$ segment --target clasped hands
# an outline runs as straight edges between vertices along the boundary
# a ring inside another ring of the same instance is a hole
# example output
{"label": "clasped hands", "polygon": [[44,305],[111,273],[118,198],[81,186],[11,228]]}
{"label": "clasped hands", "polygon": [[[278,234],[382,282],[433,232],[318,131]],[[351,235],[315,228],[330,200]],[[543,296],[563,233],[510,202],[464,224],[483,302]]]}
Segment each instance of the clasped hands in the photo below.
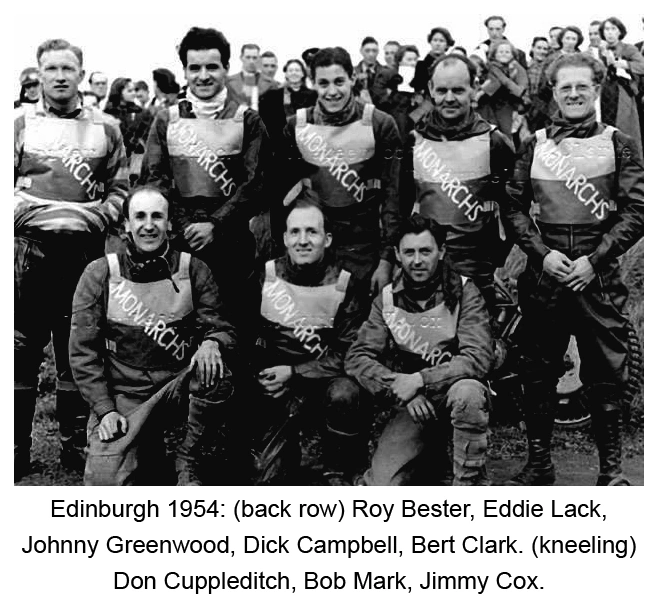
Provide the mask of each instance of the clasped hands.
{"label": "clasped hands", "polygon": [[396,373],[391,372],[382,376],[382,381],[389,384],[388,393],[401,403],[404,404],[412,419],[416,423],[428,422],[436,418],[434,407],[430,401],[419,391],[423,388],[424,384],[421,373],[408,374]]}
{"label": "clasped hands", "polygon": [[595,277],[595,272],[587,256],[582,256],[573,261],[561,252],[552,249],[544,258],[543,263],[543,270],[571,289],[576,292],[582,291]]}

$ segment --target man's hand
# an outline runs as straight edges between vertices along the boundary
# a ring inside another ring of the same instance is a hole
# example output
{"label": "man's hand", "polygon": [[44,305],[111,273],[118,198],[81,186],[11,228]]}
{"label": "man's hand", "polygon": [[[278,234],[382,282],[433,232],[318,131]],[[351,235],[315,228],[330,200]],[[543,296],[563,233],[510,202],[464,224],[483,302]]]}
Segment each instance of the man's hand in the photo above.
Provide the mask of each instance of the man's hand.
{"label": "man's hand", "polygon": [[218,378],[220,379],[224,377],[224,366],[218,344],[212,340],[204,340],[192,358],[190,366],[192,368],[196,365],[198,372],[197,376],[200,383],[204,386],[208,387],[214,385]]}
{"label": "man's hand", "polygon": [[587,256],[582,256],[575,260],[572,272],[561,281],[569,287],[569,288],[576,292],[582,291],[595,277],[595,272]]}
{"label": "man's hand", "polygon": [[288,364],[266,368],[259,373],[259,382],[263,388],[266,394],[276,398],[281,396],[286,390],[286,384],[292,376],[292,368]]}
{"label": "man's hand", "polygon": [[389,392],[400,402],[405,403],[411,400],[424,385],[422,377],[420,373],[408,374],[392,373],[383,377],[384,382],[390,382]]}
{"label": "man's hand", "polygon": [[567,256],[556,250],[552,250],[544,257],[543,264],[543,270],[560,281],[560,282],[564,282],[565,277],[573,271],[574,267],[574,263]]}
{"label": "man's hand", "polygon": [[375,295],[386,285],[390,282],[392,273],[392,264],[386,260],[380,260],[379,264],[371,279],[370,288],[371,295]]}
{"label": "man's hand", "polygon": [[212,242],[214,238],[214,224],[211,222],[196,222],[187,226],[184,231],[184,237],[192,250],[200,250]]}
{"label": "man's hand", "polygon": [[125,417],[113,410],[102,417],[98,430],[100,441],[108,442],[121,437],[127,433],[128,429],[128,423]]}
{"label": "man's hand", "polygon": [[406,407],[412,419],[416,423],[421,423],[430,421],[436,419],[436,413],[434,407],[428,399],[423,394],[419,394],[410,400]]}

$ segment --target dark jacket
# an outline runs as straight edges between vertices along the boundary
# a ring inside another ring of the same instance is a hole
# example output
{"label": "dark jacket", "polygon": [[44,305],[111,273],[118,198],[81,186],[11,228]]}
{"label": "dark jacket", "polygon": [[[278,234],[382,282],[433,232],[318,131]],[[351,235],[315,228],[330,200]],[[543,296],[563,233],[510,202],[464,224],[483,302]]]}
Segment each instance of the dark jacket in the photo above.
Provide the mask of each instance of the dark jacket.
{"label": "dark jacket", "polygon": [[[226,82],[226,86],[235,98],[242,104],[251,105],[252,100],[249,96],[245,94],[245,76],[241,70],[240,72],[229,76]],[[270,89],[279,87],[279,83],[259,72],[254,75],[254,81],[255,85],[258,89],[258,97]]]}
{"label": "dark jacket", "polygon": [[317,97],[317,92],[306,87],[302,86],[299,91],[290,90],[290,106],[284,105],[284,96],[286,89],[282,87],[275,89],[270,89],[261,95],[259,103],[259,114],[265,125],[267,132],[273,143],[281,140],[283,136],[283,130],[289,117],[295,114],[298,109],[306,108],[315,104]]}
{"label": "dark jacket", "polygon": [[[129,381],[132,389],[147,398],[176,376],[179,372],[170,370],[154,370],[144,371],[125,365],[120,372],[113,368],[116,379],[108,380],[108,371],[105,357],[107,313],[109,282],[109,269],[107,259],[103,257],[89,264],[80,278],[73,301],[69,354],[74,379],[83,398],[100,418],[115,409],[114,399],[116,386],[121,386],[122,382]],[[214,338],[219,343],[223,355],[235,348],[236,338],[234,327],[223,317],[223,307],[218,288],[213,279],[209,268],[199,259],[192,257],[190,264],[190,279],[195,312],[193,333],[197,346],[205,339]],[[170,247],[164,255],[169,265],[168,271],[160,269],[150,277],[133,278],[139,265],[124,247],[118,254],[121,276],[136,282],[151,282],[168,278],[178,269],[181,254]]]}
{"label": "dark jacket", "polygon": [[[638,143],[622,132],[616,130],[612,137],[615,154],[616,180],[613,189],[613,198],[618,207],[617,214],[611,214],[603,223],[588,225],[554,225],[542,224],[540,229],[530,216],[530,207],[535,198],[530,176],[537,136],[530,137],[520,151],[513,178],[507,189],[513,197],[512,201],[521,207],[513,216],[513,223],[519,246],[528,254],[531,264],[540,269],[544,258],[552,249],[559,250],[573,259],[586,255],[596,271],[605,269],[609,262],[622,255],[643,236],[644,176],[642,156],[638,149]],[[594,122],[589,133],[582,137],[590,137],[602,133],[605,125]],[[556,129],[550,125],[547,129],[547,138],[552,138]]]}
{"label": "dark jacket", "polygon": [[126,149],[126,153],[129,158],[134,153],[143,153],[152,118],[151,114],[134,103],[129,103],[123,102],[117,106],[106,105],[104,112],[114,117],[119,120],[121,131]]}
{"label": "dark jacket", "polygon": [[[464,284],[459,296],[459,313],[455,344],[451,348],[452,357],[449,361],[419,369],[425,386],[424,394],[432,401],[436,401],[457,381],[468,378],[484,380],[493,365],[493,343],[488,314],[483,297],[470,279]],[[387,374],[401,371],[397,364],[400,351],[382,315],[383,300],[381,292],[373,302],[368,318],[359,330],[357,339],[348,351],[345,361],[345,370],[348,375],[356,378],[361,385],[373,395],[385,394],[390,385],[382,379]],[[421,305],[410,297],[404,286],[404,279],[400,275],[393,284],[393,304],[409,312],[423,312],[445,301],[444,291],[445,281],[437,282],[436,290],[427,304]],[[456,271],[448,269],[441,277],[452,279],[451,285],[461,287],[461,281]]]}

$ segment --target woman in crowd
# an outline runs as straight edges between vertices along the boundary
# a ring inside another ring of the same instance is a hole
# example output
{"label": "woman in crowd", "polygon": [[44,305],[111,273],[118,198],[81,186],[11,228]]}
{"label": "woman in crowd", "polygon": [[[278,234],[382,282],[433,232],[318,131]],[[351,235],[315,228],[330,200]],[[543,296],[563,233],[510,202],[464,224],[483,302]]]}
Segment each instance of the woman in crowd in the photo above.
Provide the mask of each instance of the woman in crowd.
{"label": "woman in crowd", "polygon": [[622,42],[627,32],[625,25],[616,17],[610,17],[600,25],[601,43],[601,58],[607,69],[601,92],[601,114],[602,122],[615,127],[636,139],[638,143],[642,142],[639,116],[636,97],[639,90],[639,85],[644,74],[644,58],[638,49],[633,45]]}
{"label": "woman in crowd", "polygon": [[416,67],[416,71],[411,85],[417,93],[422,94],[425,98],[429,98],[427,87],[430,69],[434,62],[441,56],[447,53],[450,48],[456,43],[447,28],[439,27],[434,27],[427,36],[427,40],[430,45],[430,50],[424,59],[418,61]]}
{"label": "woman in crowd", "polygon": [[576,26],[565,26],[557,37],[559,51],[553,59],[554,60],[561,55],[574,53],[576,52],[580,52],[580,45],[584,42],[584,37],[581,30]]}

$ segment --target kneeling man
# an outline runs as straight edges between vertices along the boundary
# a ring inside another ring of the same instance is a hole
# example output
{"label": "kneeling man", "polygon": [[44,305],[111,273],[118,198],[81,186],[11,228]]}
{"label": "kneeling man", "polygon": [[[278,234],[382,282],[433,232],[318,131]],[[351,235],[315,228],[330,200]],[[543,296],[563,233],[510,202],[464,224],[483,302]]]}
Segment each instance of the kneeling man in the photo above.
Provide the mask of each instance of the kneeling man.
{"label": "kneeling man", "polygon": [[161,484],[162,480],[163,423],[166,417],[179,407],[188,411],[186,436],[177,453],[176,468],[180,485],[201,485],[198,468],[200,444],[210,418],[215,417],[234,390],[225,358],[235,346],[234,327],[223,318],[219,292],[209,268],[199,259],[171,248],[166,235],[170,229],[168,202],[157,189],[146,187],[135,191],[125,202],[123,210],[128,237],[125,248],[88,264],[81,278],[74,297],[69,351],[75,382],[92,411],[89,422],[85,485]]}
{"label": "kneeling man", "polygon": [[[415,214],[404,222],[400,230],[396,253],[401,269],[400,275],[375,299],[368,318],[346,356],[345,371],[375,397],[379,406],[393,408],[397,412],[384,431],[363,482],[368,485],[432,485],[451,482],[455,485],[488,485],[485,468],[489,400],[485,379],[492,365],[493,345],[487,309],[483,298],[473,281],[459,275],[443,258],[446,229],[431,219]],[[448,432],[452,432],[453,449],[452,468],[443,461],[449,446]]]}

